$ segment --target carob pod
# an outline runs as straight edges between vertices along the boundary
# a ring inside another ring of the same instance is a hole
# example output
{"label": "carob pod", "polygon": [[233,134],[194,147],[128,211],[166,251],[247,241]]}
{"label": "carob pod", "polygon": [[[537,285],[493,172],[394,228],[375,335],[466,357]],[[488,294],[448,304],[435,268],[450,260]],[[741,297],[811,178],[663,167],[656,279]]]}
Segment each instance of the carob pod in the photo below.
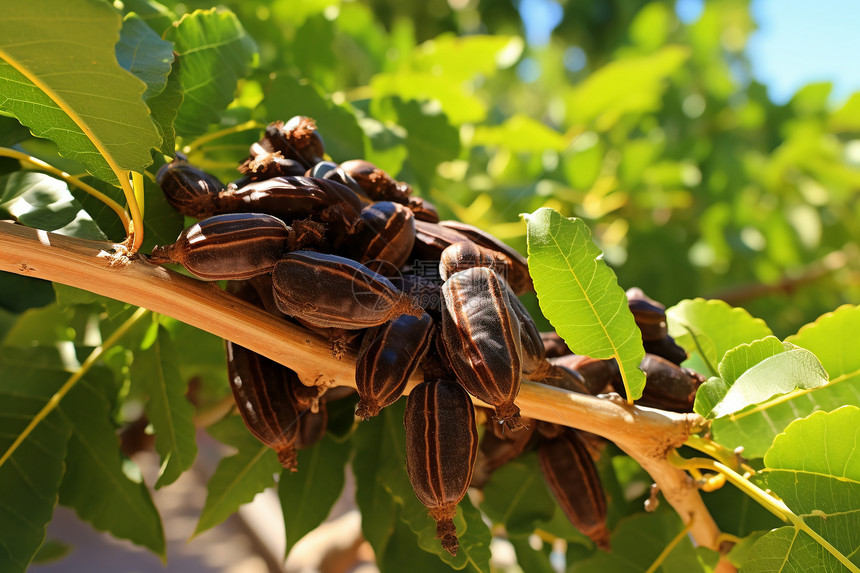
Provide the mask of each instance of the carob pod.
{"label": "carob pod", "polygon": [[490,234],[476,227],[457,221],[446,220],[439,222],[440,226],[456,231],[478,245],[501,253],[510,259],[510,272],[505,278],[514,292],[518,296],[535,290],[529,273],[527,260],[519,252]]}
{"label": "carob pod", "polygon": [[409,296],[398,290],[387,278],[348,258],[308,251],[298,251],[285,255],[273,268],[273,292],[277,306],[282,312],[318,327],[340,328],[352,330],[376,326],[403,314],[421,316],[423,310],[417,307]]}
{"label": "carob pod", "polygon": [[323,140],[317,132],[317,128],[313,119],[305,116],[295,116],[286,122],[277,121],[269,124],[266,128],[264,135],[259,144],[264,150],[273,152],[279,151],[284,158],[296,160],[309,167],[323,160],[325,153]]}
{"label": "carob pod", "polygon": [[609,391],[614,388],[623,387],[623,381],[615,359],[601,360],[582,355],[569,354],[564,356],[548,359],[554,365],[573,369],[581,375],[589,394],[595,395]]}
{"label": "carob pod", "polygon": [[430,263],[438,263],[444,250],[456,242],[472,242],[468,237],[456,231],[437,224],[424,221],[415,220],[416,239],[410,259],[420,261],[425,264]]}
{"label": "carob pod", "polygon": [[277,452],[279,461],[287,469],[296,471],[296,443],[300,412],[304,408],[299,398],[317,390],[304,386],[293,371],[243,347],[227,341],[226,345],[229,380],[237,407],[247,428],[260,441]]}
{"label": "carob pod", "polygon": [[347,161],[340,164],[342,170],[358,183],[368,197],[376,201],[392,201],[406,205],[412,190],[408,184],[394,180],[388,173],[365,160],[357,159]]}
{"label": "carob pod", "polygon": [[547,485],[571,523],[604,550],[609,551],[609,531],[606,524],[607,506],[605,494],[596,467],[586,444],[577,431],[567,427],[557,438],[542,441],[538,448],[540,466]]}
{"label": "carob pod", "polygon": [[680,346],[679,346],[671,336],[667,335],[664,338],[656,341],[643,341],[644,350],[648,353],[660,356],[670,361],[679,366],[687,359],[687,352]]}
{"label": "carob pod", "polygon": [[380,409],[393,403],[402,395],[410,378],[426,354],[431,344],[433,331],[433,319],[425,312],[419,317],[404,315],[396,318],[384,324],[366,331],[356,358],[355,373],[356,388],[360,397],[356,410],[356,415],[364,420],[377,415]]}
{"label": "carob pod", "polygon": [[572,352],[563,339],[554,331],[550,331],[548,332],[540,332],[540,336],[544,345],[545,351],[547,358],[553,358],[571,354]]}
{"label": "carob pod", "polygon": [[156,263],[172,262],[181,264],[195,276],[207,280],[245,279],[270,272],[282,255],[295,245],[294,231],[277,217],[256,213],[219,214],[203,220],[182,231],[175,243],[163,247],[157,246],[153,248],[150,261]]}
{"label": "carob pod", "polygon": [[520,323],[520,335],[522,346],[522,374],[534,382],[542,382],[549,378],[566,378],[568,374],[553,366],[547,359],[542,339],[534,321],[523,304],[516,295],[511,292],[509,298],[515,314]]}
{"label": "carob pod", "polygon": [[428,201],[419,197],[410,196],[408,199],[407,206],[413,213],[418,221],[419,220],[432,223],[438,223],[440,219],[436,207]]}
{"label": "carob pod", "polygon": [[569,391],[584,394],[595,394],[587,385],[584,377],[581,373],[574,369],[561,365],[554,364],[550,361],[551,368],[546,377],[539,382]]}
{"label": "carob pod", "polygon": [[457,505],[465,495],[470,484],[477,453],[478,436],[473,405],[466,391],[458,383],[442,380],[427,380],[414,388],[407,398],[404,419],[406,434],[406,452],[407,472],[415,494],[437,523],[436,537],[441,540],[441,545],[452,555],[456,555],[459,544],[453,519]]}
{"label": "carob pod", "polygon": [[[703,376],[689,369],[680,367],[672,362],[654,354],[646,354],[639,367],[646,374],[646,382],[643,394],[635,403],[639,405],[657,408],[682,413],[692,412],[696,393],[698,388],[705,380]],[[621,396],[627,397],[622,384],[614,386],[616,390]]]}
{"label": "carob pod", "polygon": [[437,324],[441,323],[441,281],[414,274],[406,273],[400,273],[390,278],[395,287],[412,297],[417,304],[432,316],[434,320]]}
{"label": "carob pod", "polygon": [[455,273],[443,285],[442,337],[445,345],[449,362],[467,391],[495,408],[496,419],[514,429],[521,427],[519,409],[514,402],[520,388],[522,355],[520,325],[510,301],[511,293],[504,281],[491,269],[479,267]]}
{"label": "carob pod", "polygon": [[178,156],[175,160],[162,166],[156,176],[156,180],[162,189],[166,199],[171,206],[183,215],[195,218],[203,218],[209,215],[217,202],[219,193],[225,190],[225,185],[215,177],[198,168],[193,166]]}
{"label": "carob pod", "polygon": [[353,258],[364,264],[372,270],[387,275],[393,275],[407,261],[415,240],[415,219],[411,211],[402,205],[388,201],[381,201],[363,208],[360,216],[363,223],[360,228],[349,240],[349,251]]}
{"label": "carob pod", "polygon": [[329,417],[324,397],[319,400],[316,413],[311,408],[304,411],[300,416],[298,430],[295,445],[296,449],[306,449],[311,447],[320,441],[326,432]]}
{"label": "carob pod", "polygon": [[302,163],[293,159],[285,159],[279,151],[272,152],[265,150],[258,143],[251,146],[252,156],[244,161],[238,168],[239,172],[243,174],[242,178],[228,185],[228,189],[236,189],[255,181],[260,181],[276,177],[301,176],[305,174],[306,169]]}
{"label": "carob pod", "polygon": [[484,433],[480,441],[474,470],[470,486],[481,489],[485,486],[495,471],[502,466],[518,457],[535,445],[535,425],[532,420],[523,420],[528,422],[525,428],[515,432],[504,431],[504,426],[491,422],[486,424]]}
{"label": "carob pod", "polygon": [[470,241],[462,241],[451,244],[441,252],[439,262],[439,275],[443,281],[456,272],[476,267],[484,267],[492,269],[501,277],[505,278],[511,269],[509,259],[503,254],[480,246]]}
{"label": "carob pod", "polygon": [[666,321],[665,306],[650,298],[638,287],[632,287],[626,291],[628,306],[641,332],[643,341],[656,341],[665,338],[668,334]]}

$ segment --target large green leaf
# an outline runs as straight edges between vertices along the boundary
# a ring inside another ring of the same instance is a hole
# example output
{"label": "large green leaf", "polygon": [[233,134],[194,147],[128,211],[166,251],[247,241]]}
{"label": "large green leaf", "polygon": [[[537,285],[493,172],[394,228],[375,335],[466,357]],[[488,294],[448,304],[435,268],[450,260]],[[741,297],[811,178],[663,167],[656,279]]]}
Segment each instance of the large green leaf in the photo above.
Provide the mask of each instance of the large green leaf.
{"label": "large green leaf", "polygon": [[111,385],[103,381],[84,379],[63,399],[60,410],[73,432],[68,446],[67,468],[60,491],[60,503],[74,509],[82,519],[89,522],[97,529],[146,547],[158,555],[166,556],[165,538],[159,513],[154,505],[146,485],[138,474],[133,481],[124,471],[124,464],[130,463],[120,452],[118,439],[110,420],[111,406],[104,392]]}
{"label": "large green leaf", "polygon": [[721,444],[731,449],[742,446],[746,456],[751,458],[763,456],[772,443],[774,437],[794,420],[816,411],[830,411],[845,405],[860,405],[860,359],[857,352],[856,333],[860,331],[860,307],[846,305],[831,313],[827,313],[811,324],[805,326],[795,335],[788,337],[786,341],[811,351],[817,356],[829,377],[829,383],[811,391],[798,390],[785,396],[770,400],[749,411],[740,412],[726,418],[715,420],[712,425],[713,437]]}
{"label": "large green leaf", "polygon": [[397,112],[398,124],[406,130],[405,146],[408,151],[407,164],[415,174],[406,173],[407,180],[413,181],[425,192],[429,191],[436,174],[436,169],[441,162],[456,159],[460,151],[460,140],[459,131],[449,123],[448,119],[444,114],[432,109],[429,105],[413,101],[406,102],[395,98],[393,105]]}
{"label": "large green leaf", "polygon": [[164,33],[165,39],[173,42],[179,65],[178,79],[185,95],[174,123],[178,135],[192,136],[204,133],[211,123],[217,123],[220,114],[234,98],[238,81],[247,75],[257,59],[256,45],[253,40],[245,31],[236,16],[231,11],[211,9],[195,11],[182,17],[180,21]]}
{"label": "large green leaf", "polygon": [[565,150],[570,142],[564,135],[522,113],[515,113],[499,125],[487,126],[477,126],[471,140],[471,145],[484,145],[504,149],[513,152],[543,152],[548,150],[561,151]]}
{"label": "large green leaf", "polygon": [[573,352],[601,359],[613,358],[618,362],[629,401],[641,397],[645,382],[645,374],[637,368],[645,355],[639,330],[628,308],[626,295],[618,284],[616,276],[603,260],[601,252],[591,240],[591,233],[584,221],[577,218],[567,218],[552,209],[542,208],[527,216],[529,265],[542,312]]}
{"label": "large green leaf", "polygon": [[268,96],[257,112],[265,115],[266,121],[287,120],[296,115],[304,115],[313,118],[324,141],[326,152],[337,162],[363,157],[366,146],[366,139],[353,111],[348,105],[336,104],[322,94],[312,85],[286,74],[278,74],[271,83]]}
{"label": "large green leaf", "polygon": [[157,337],[149,348],[136,354],[132,372],[132,380],[149,398],[145,408],[147,415],[155,430],[155,447],[161,457],[161,465],[156,488],[172,483],[186,470],[191,467],[197,452],[192,406],[185,397],[186,385],[180,376],[179,369],[180,359],[167,330],[159,325]]}
{"label": "large green leaf", "polygon": [[[856,566],[860,564],[860,459],[856,454],[856,446],[860,438],[860,409],[853,406],[846,406],[829,413],[817,412],[788,426],[783,434],[778,436],[764,458],[765,468],[762,472],[768,488],[781,498],[788,507],[837,551],[849,558]],[[831,564],[827,570],[840,570],[834,557],[825,552],[821,544],[799,528],[784,527],[766,535],[749,550],[748,563],[752,571],[766,571],[777,557],[791,566],[809,565],[817,563]]]}
{"label": "large green leaf", "polygon": [[[466,498],[461,502],[454,520],[461,546],[456,557],[450,556],[435,537],[436,524],[414,494],[406,470],[405,436],[403,421],[405,401],[401,400],[385,409],[377,416],[360,424],[353,435],[354,460],[352,464],[357,486],[356,500],[363,515],[388,516],[399,511],[400,520],[406,523],[415,535],[411,541],[429,553],[433,553],[450,567],[472,571],[489,571],[489,552],[490,533],[477,510]],[[362,527],[366,537],[378,555],[385,554],[390,548],[397,525],[387,519],[363,520]]]}
{"label": "large green leaf", "polygon": [[553,567],[548,554],[542,550],[537,550],[532,547],[528,536],[509,536],[508,540],[512,545],[516,553],[517,561],[523,571],[527,571],[530,573],[553,573],[557,570]]}
{"label": "large green leaf", "polygon": [[539,523],[550,521],[554,515],[557,506],[548,491],[535,454],[530,454],[507,463],[495,472],[484,489],[484,499],[481,503],[481,508],[492,521],[503,525],[508,533],[514,535],[532,533]]}
{"label": "large green leaf", "polygon": [[297,472],[283,471],[278,486],[278,492],[283,512],[286,536],[286,548],[287,554],[298,540],[322,523],[326,518],[343,490],[345,475],[345,466],[351,450],[349,441],[337,442],[328,435],[312,448],[298,451]]}
{"label": "large green leaf", "polygon": [[274,486],[274,477],[279,471],[281,467],[276,454],[272,449],[260,443],[247,429],[239,416],[230,416],[209,428],[209,432],[219,440],[236,448],[238,453],[222,458],[207,485],[207,498],[194,533],[196,535],[221,523],[233,514],[240,506],[253,500],[256,495],[268,487]]}
{"label": "large green leaf", "polygon": [[95,177],[119,185],[116,171],[129,170],[142,172],[151,162],[150,149],[161,144],[158,132],[141,97],[147,86],[117,63],[115,49],[121,25],[120,14],[107,3],[99,0],[70,0],[59,3],[49,0],[34,0],[4,5],[4,20],[8,23],[0,40],[0,91],[4,96],[0,102],[0,108],[16,117],[36,135],[55,141],[62,155],[82,163]]}
{"label": "large green leaf", "polygon": [[745,309],[732,307],[720,300],[707,300],[698,298],[680,302],[666,311],[669,333],[688,353],[690,357],[685,365],[701,373],[716,376],[718,372],[717,367],[726,352],[742,344],[751,342],[773,334],[762,319],[753,318]]}
{"label": "large green leaf", "polygon": [[[70,429],[56,413],[41,421],[9,458],[0,465],[0,491],[2,495],[0,506],[0,571],[15,573],[24,572],[45,538],[45,527],[52,515],[65,469],[64,462]],[[59,387],[56,379],[45,379],[30,363],[19,359],[19,349],[0,348],[0,411],[0,458],[4,457],[11,445]]]}
{"label": "large green leaf", "polygon": [[[174,124],[184,97],[178,71],[175,66],[168,76],[167,84],[162,92],[149,100],[148,104],[151,111],[153,120],[158,128],[162,137],[162,142],[159,148],[163,155],[174,157],[176,132]],[[150,181],[147,177],[144,181]]]}
{"label": "large green leaf", "polygon": [[143,100],[147,101],[161,93],[167,84],[167,78],[171,70],[174,57],[171,43],[165,41],[137,14],[132,13],[125,16],[123,22],[119,41],[116,45],[116,56],[120,65],[146,84],[146,90],[141,96]]}

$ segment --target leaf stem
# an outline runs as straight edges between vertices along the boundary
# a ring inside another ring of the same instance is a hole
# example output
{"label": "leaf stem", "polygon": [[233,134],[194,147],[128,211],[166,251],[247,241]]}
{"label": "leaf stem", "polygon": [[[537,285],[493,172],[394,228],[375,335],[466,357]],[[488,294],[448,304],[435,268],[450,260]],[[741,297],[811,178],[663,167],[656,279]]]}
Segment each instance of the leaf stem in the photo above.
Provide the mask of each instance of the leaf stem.
{"label": "leaf stem", "polygon": [[[132,185],[133,172],[126,170],[120,170],[117,174],[124,193],[132,220],[129,236],[126,241],[131,240],[130,251],[129,255],[136,253],[142,245],[143,237],[142,202],[138,203],[136,190]],[[143,195],[142,185],[141,184],[140,195],[142,199]]]}
{"label": "leaf stem", "polygon": [[645,573],[654,573],[662,564],[668,556],[675,548],[680,541],[686,537],[691,525],[687,523],[682,530],[677,534],[663,550],[660,554],[646,571]]}
{"label": "leaf stem", "polygon": [[672,451],[668,457],[671,464],[684,469],[694,468],[709,469],[722,473],[730,481],[750,497],[776,516],[811,537],[853,573],[860,573],[860,569],[855,565],[844,555],[808,525],[802,518],[798,516],[780,500],[769,494],[722,463],[704,458],[696,458],[686,459],[680,456],[676,451]]}
{"label": "leaf stem", "polygon": [[58,178],[73,185],[102,202],[117,214],[121,220],[126,233],[130,235],[130,219],[124,208],[115,201],[100,191],[81,180],[78,176],[67,173],[51,165],[40,159],[23,152],[18,151],[13,149],[0,147],[0,156],[13,158],[23,163],[29,164]]}
{"label": "leaf stem", "polygon": [[711,439],[693,434],[688,437],[685,445],[709,455],[727,466],[733,466],[737,469],[751,474],[755,473],[755,469],[741,461],[736,454]]}
{"label": "leaf stem", "polygon": [[23,431],[17,437],[7,450],[0,458],[0,467],[2,467],[39,424],[52,412],[56,409],[60,402],[75,385],[92,367],[101,357],[105,351],[115,345],[128,331],[134,324],[149,312],[146,308],[139,308],[100,345],[94,349],[81,365],[57,391],[34,417]]}
{"label": "leaf stem", "polygon": [[200,136],[190,143],[182,148],[183,153],[191,154],[203,145],[213,140],[235,133],[255,129],[265,128],[265,125],[255,120],[250,120],[245,122]]}

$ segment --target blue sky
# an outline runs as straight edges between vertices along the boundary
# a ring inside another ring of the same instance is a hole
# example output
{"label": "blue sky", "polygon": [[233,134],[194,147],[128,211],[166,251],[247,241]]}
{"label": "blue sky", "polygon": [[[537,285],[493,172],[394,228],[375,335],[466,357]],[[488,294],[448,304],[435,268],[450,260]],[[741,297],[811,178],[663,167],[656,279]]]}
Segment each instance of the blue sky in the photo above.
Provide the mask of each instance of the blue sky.
{"label": "blue sky", "polygon": [[[776,103],[786,103],[800,86],[813,82],[831,81],[834,85],[830,100],[833,105],[839,105],[852,93],[860,90],[860,0],[752,0],[752,11],[759,28],[752,36],[748,49],[754,76],[768,86],[771,97]],[[550,30],[561,20],[561,8],[555,0],[520,0],[520,9],[527,27],[526,34],[528,42],[538,45],[547,42]],[[677,10],[682,19],[696,19],[701,8],[702,0],[677,0]]]}

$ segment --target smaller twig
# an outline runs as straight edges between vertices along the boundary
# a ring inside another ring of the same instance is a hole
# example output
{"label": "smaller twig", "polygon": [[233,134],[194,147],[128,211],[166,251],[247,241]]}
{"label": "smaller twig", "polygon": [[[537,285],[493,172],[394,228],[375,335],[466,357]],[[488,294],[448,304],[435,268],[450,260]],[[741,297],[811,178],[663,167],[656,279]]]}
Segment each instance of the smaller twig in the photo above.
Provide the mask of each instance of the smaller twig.
{"label": "smaller twig", "polygon": [[654,573],[663,563],[668,556],[683,539],[686,538],[690,528],[690,524],[686,524],[682,530],[677,534],[663,550],[660,554],[646,571],[645,573]]}

